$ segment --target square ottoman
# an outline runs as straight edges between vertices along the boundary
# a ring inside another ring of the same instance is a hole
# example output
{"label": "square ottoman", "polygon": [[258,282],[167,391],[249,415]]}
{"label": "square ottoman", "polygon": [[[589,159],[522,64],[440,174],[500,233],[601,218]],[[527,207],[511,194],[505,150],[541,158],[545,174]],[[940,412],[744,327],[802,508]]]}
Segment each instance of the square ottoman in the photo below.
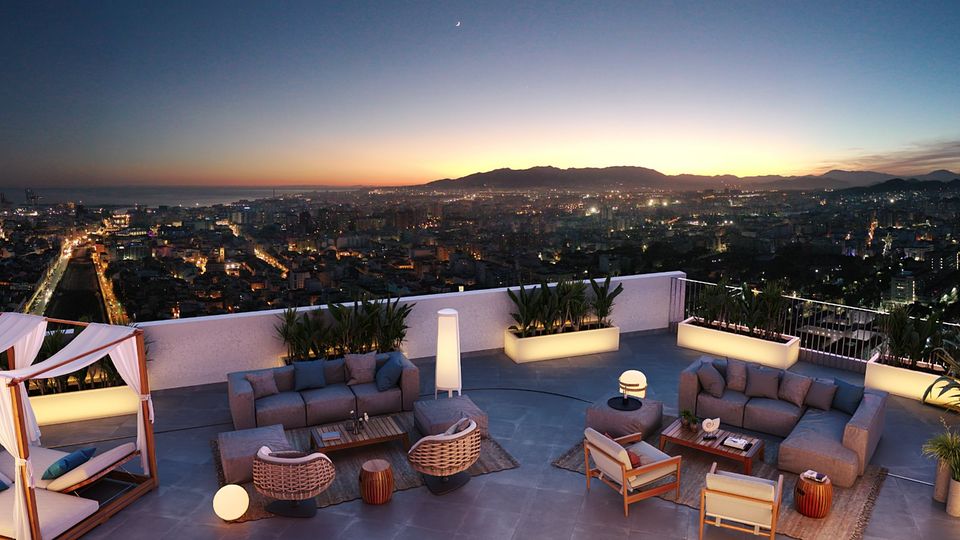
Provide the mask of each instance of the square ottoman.
{"label": "square ottoman", "polygon": [[252,468],[255,455],[261,446],[266,446],[275,451],[290,451],[295,449],[289,442],[284,432],[282,425],[276,424],[268,426],[222,433],[218,434],[218,443],[224,479],[227,484],[240,484],[253,481],[253,473]]}
{"label": "square ottoman", "polygon": [[663,406],[662,402],[647,398],[641,399],[643,406],[635,411],[622,411],[614,409],[607,405],[607,400],[622,394],[610,394],[604,396],[596,401],[587,409],[585,426],[593,429],[601,433],[606,433],[614,437],[619,437],[634,433],[642,433],[644,438],[654,435],[661,427]]}
{"label": "square ottoman", "polygon": [[414,412],[415,426],[422,435],[434,435],[442,433],[454,423],[464,416],[476,422],[483,438],[489,438],[488,415],[478,407],[474,403],[468,396],[456,396],[447,398],[421,400],[414,402]]}

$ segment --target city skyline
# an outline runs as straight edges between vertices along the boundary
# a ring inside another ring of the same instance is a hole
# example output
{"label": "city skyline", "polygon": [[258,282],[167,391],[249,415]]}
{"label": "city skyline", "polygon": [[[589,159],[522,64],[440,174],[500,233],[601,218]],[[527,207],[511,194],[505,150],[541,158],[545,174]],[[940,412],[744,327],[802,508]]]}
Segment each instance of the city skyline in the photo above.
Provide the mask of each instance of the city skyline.
{"label": "city skyline", "polygon": [[417,184],[501,168],[643,166],[668,174],[805,175],[837,168],[909,175],[960,167],[960,100],[956,100],[958,51],[950,35],[960,16],[956,3],[909,5],[890,2],[870,5],[813,3],[795,6],[753,4],[676,6],[617,4],[573,6],[448,3],[411,5],[401,10],[368,5],[293,5],[281,11],[268,6],[207,4],[174,6],[100,5],[12,5],[4,19],[3,57],[9,79],[0,89],[0,110],[6,120],[0,128],[0,186],[180,185],[380,185]]}

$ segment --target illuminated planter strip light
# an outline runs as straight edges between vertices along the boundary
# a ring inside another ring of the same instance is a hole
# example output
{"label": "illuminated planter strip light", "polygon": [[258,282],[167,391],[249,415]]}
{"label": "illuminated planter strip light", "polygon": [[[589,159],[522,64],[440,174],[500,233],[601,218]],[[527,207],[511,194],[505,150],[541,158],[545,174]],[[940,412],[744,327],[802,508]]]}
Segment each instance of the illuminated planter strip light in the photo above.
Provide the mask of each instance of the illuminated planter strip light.
{"label": "illuminated planter strip light", "polygon": [[140,406],[139,397],[127,386],[114,387],[29,397],[30,401],[39,426],[65,423],[131,414],[135,414]]}
{"label": "illuminated planter strip light", "polygon": [[790,340],[785,343],[777,342],[700,326],[693,324],[695,318],[691,317],[678,324],[677,341],[678,346],[703,352],[717,356],[732,358],[782,369],[787,369],[797,362],[800,349],[800,338],[790,336],[782,336]]}
{"label": "illuminated planter strip light", "polygon": [[606,352],[619,351],[620,327],[613,326],[605,328],[539,336],[521,338],[508,329],[504,333],[504,353],[516,363],[521,363],[554,359]]}

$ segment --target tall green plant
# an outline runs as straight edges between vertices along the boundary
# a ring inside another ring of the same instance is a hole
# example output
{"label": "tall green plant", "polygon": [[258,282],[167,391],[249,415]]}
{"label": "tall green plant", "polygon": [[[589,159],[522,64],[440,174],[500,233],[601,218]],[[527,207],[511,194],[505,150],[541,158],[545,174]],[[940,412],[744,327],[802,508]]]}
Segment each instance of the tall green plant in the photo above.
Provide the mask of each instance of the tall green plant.
{"label": "tall green plant", "polygon": [[937,378],[925,391],[921,401],[926,402],[931,396],[936,395],[936,399],[943,400],[944,407],[960,413],[960,364],[954,355],[958,348],[956,335],[943,339],[943,345],[933,352],[933,359],[945,367],[945,373]]}
{"label": "tall green plant", "polygon": [[585,319],[590,311],[590,305],[587,300],[586,295],[586,284],[581,281],[562,281],[557,284],[556,289],[561,310],[561,332],[568,323],[571,326],[573,331],[579,331],[583,325]]}
{"label": "tall green plant", "polygon": [[516,332],[521,337],[527,337],[533,334],[536,329],[539,320],[541,295],[539,289],[535,286],[527,290],[522,284],[516,293],[508,288],[507,292],[509,297],[516,307],[516,311],[511,313],[511,316],[516,323],[509,328]]}
{"label": "tall green plant", "polygon": [[934,436],[925,443],[922,448],[922,453],[926,456],[942,460],[950,467],[951,473],[951,477],[955,480],[960,481],[960,434],[949,426],[942,417],[941,422],[944,428],[944,431]]}
{"label": "tall green plant", "polygon": [[291,359],[295,356],[294,351],[297,328],[299,321],[299,314],[295,308],[287,308],[282,314],[278,315],[279,323],[274,326],[277,335],[287,347],[287,357]]}
{"label": "tall green plant", "polygon": [[726,281],[722,280],[717,284],[710,286],[705,286],[701,289],[698,300],[696,310],[699,315],[700,322],[706,324],[716,324],[723,328],[728,327],[735,302],[734,298],[730,293]]}
{"label": "tall green plant", "polygon": [[405,321],[407,317],[411,312],[415,304],[411,303],[400,304],[400,299],[396,298],[392,303],[389,298],[377,303],[380,307],[380,323],[377,327],[377,349],[381,351],[399,350],[406,336],[408,327]]}
{"label": "tall green plant", "polygon": [[538,318],[544,334],[548,335],[557,333],[562,327],[562,322],[563,310],[561,304],[561,299],[556,288],[549,287],[545,281],[540,285],[540,309]]}
{"label": "tall green plant", "polygon": [[590,285],[593,293],[593,297],[591,301],[591,307],[599,325],[603,327],[611,326],[610,318],[616,297],[620,295],[623,291],[623,285],[618,283],[616,287],[611,290],[611,279],[608,275],[604,280],[602,285],[597,283],[594,279],[590,279]]}

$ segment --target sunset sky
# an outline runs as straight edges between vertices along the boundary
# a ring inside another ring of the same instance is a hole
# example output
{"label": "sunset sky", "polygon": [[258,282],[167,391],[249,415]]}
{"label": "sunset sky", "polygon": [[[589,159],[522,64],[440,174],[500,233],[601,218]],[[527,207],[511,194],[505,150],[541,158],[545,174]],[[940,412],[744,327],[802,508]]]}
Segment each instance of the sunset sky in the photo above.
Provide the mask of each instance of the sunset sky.
{"label": "sunset sky", "polygon": [[907,174],[960,166],[960,1],[940,2],[616,2],[344,2],[340,3],[158,2],[33,2],[0,6],[0,186],[145,185],[399,184],[418,183],[502,167],[642,165],[670,174],[806,174],[844,167]]}

